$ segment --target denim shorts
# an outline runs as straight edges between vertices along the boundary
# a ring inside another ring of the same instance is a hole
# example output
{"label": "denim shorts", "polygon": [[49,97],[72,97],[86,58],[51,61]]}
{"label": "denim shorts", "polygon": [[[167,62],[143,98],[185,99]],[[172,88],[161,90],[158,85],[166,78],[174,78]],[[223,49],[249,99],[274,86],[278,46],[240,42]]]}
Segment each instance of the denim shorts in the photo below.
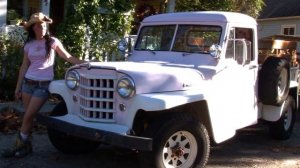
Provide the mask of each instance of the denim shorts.
{"label": "denim shorts", "polygon": [[22,86],[22,92],[24,92],[28,94],[30,94],[35,97],[45,98],[45,99],[49,97],[49,92],[48,90],[50,82],[46,83],[39,83],[31,84],[33,83],[28,83],[25,81],[23,81]]}

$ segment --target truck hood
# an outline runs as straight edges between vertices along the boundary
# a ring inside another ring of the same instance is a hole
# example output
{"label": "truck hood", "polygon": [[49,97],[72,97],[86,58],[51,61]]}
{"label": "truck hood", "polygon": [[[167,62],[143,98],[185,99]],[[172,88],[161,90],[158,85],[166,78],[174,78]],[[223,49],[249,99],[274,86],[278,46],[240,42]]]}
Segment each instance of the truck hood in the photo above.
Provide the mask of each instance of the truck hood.
{"label": "truck hood", "polygon": [[195,69],[187,67],[182,67],[174,65],[172,66],[163,63],[155,62],[157,63],[134,62],[91,62],[89,66],[99,68],[113,69],[119,72],[119,78],[125,75],[129,76],[134,80],[136,87],[136,93],[139,94],[143,93],[166,92],[171,91],[186,90],[190,89],[194,87],[199,87],[204,79],[204,75],[199,71]]}

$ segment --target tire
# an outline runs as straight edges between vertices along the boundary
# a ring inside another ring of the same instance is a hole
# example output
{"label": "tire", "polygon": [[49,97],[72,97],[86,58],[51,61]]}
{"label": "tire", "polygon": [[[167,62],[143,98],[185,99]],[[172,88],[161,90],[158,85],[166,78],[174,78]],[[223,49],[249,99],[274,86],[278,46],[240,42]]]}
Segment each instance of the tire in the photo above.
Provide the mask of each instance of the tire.
{"label": "tire", "polygon": [[297,79],[296,80],[298,84],[298,95],[300,92],[300,73],[298,71]]}
{"label": "tire", "polygon": [[146,132],[146,134],[150,133],[154,133],[156,135],[152,135],[153,141],[153,152],[143,152],[140,157],[141,167],[155,167],[159,168],[176,167],[186,168],[199,167],[204,167],[208,160],[210,149],[210,143],[208,133],[204,125],[198,121],[188,116],[182,115],[177,115],[166,121],[157,129],[157,124],[154,124],[154,126],[150,126]]}
{"label": "tire", "polygon": [[[100,143],[98,142],[80,138],[78,137],[72,136],[52,128],[49,127],[47,128],[48,132],[48,136],[50,140],[54,147],[60,151],[65,154],[77,154],[89,152],[94,151],[98,147]],[[51,116],[62,116],[67,114],[67,110],[66,106],[64,102],[60,102],[53,110],[50,115]]]}
{"label": "tire", "polygon": [[269,129],[270,133],[272,138],[276,139],[283,140],[289,139],[292,133],[293,128],[296,120],[296,109],[295,100],[290,96],[289,96],[286,101],[283,108],[283,113],[281,117],[278,121],[274,122],[271,123]]}
{"label": "tire", "polygon": [[288,95],[289,90],[290,76],[290,65],[286,59],[277,57],[268,57],[267,59],[262,66],[262,67],[259,74],[258,87],[258,94],[259,98],[263,104],[267,105],[271,105],[280,106],[286,99]]}

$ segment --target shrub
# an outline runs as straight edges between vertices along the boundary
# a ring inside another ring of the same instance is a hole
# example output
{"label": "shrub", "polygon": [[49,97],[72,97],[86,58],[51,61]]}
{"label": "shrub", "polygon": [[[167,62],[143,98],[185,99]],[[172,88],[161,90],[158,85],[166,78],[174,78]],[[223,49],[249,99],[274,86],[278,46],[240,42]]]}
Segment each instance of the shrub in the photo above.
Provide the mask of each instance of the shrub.
{"label": "shrub", "polygon": [[[24,41],[22,41],[24,35],[24,31],[22,32],[20,27],[16,26],[17,27],[9,27],[10,29],[8,33],[2,32],[0,34],[0,101],[2,100],[9,101],[14,99],[14,92],[18,76],[19,69],[21,65],[23,57],[23,47]],[[21,34],[18,33],[23,33]]]}

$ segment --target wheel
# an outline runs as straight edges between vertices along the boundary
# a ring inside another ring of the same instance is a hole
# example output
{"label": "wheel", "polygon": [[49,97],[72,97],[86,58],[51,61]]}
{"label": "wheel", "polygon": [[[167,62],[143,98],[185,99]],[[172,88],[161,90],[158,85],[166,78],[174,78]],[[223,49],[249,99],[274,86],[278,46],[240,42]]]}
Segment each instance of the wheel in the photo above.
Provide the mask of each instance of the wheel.
{"label": "wheel", "polygon": [[269,128],[271,136],[275,139],[285,140],[289,138],[291,136],[294,125],[296,118],[296,113],[295,100],[290,96],[289,96],[284,105],[283,109],[283,113],[281,117],[278,121],[274,122],[271,123]]}
{"label": "wheel", "polygon": [[296,80],[298,84],[298,95],[300,92],[300,73],[298,71],[299,75],[298,73],[297,78]]}
{"label": "wheel", "polygon": [[[65,154],[78,154],[92,151],[96,149],[98,147],[100,143],[98,142],[80,138],[73,136],[67,134],[55,129],[49,127],[47,128],[48,132],[48,136],[50,140],[51,143],[60,151]],[[62,116],[66,114],[67,114],[67,110],[66,106],[64,102],[60,102],[53,110],[50,115],[51,116]]]}
{"label": "wheel", "polygon": [[262,102],[263,104],[280,106],[286,99],[288,95],[289,89],[290,70],[290,66],[287,60],[283,58],[275,57],[268,57],[267,59],[262,66],[262,67],[259,74],[258,86],[258,90],[259,98]]}
{"label": "wheel", "polygon": [[204,167],[206,164],[209,156],[210,148],[210,143],[208,133],[204,125],[198,121],[188,116],[181,115],[177,115],[166,121],[159,128],[155,126],[150,126],[148,129],[146,134],[149,132],[155,134],[150,136],[153,138],[153,152],[143,152],[140,158],[141,163],[141,167],[155,167],[159,168],[178,167],[184,168],[199,167]]}

